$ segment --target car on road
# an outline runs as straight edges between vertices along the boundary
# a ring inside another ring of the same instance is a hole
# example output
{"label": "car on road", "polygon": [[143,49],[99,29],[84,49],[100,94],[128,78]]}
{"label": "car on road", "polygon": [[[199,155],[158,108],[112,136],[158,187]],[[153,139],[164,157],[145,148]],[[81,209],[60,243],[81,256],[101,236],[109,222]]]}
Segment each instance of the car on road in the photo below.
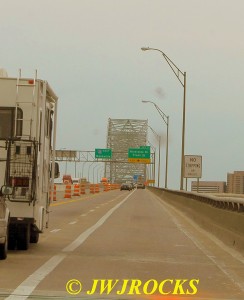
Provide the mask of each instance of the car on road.
{"label": "car on road", "polygon": [[127,190],[131,191],[132,189],[132,187],[130,183],[122,183],[120,189],[121,190]]}
{"label": "car on road", "polygon": [[137,184],[137,189],[142,188],[140,189],[145,189],[145,184],[140,182],[138,183]]}
{"label": "car on road", "polygon": [[73,185],[78,184],[80,184],[80,178],[72,178],[72,183]]}

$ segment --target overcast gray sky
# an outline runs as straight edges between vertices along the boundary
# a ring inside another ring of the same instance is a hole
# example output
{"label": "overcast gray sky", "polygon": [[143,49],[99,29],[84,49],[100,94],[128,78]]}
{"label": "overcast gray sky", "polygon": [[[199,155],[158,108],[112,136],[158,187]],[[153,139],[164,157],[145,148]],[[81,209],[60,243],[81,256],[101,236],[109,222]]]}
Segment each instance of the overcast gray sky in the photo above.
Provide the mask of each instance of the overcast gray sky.
{"label": "overcast gray sky", "polygon": [[[169,172],[168,179],[170,188],[179,188],[180,173],[183,89],[161,54],[154,51],[141,52],[140,48],[144,46],[159,49],[166,53],[179,68],[187,73],[186,118],[186,141],[185,154],[203,155],[203,180],[226,180],[227,173],[236,170],[244,170],[244,142],[243,138],[244,118],[244,90],[243,77],[244,55],[244,0],[75,0],[44,0],[40,1],[26,0],[19,1],[7,0],[0,0],[0,34],[1,40],[0,55],[1,59],[0,66],[6,69],[10,77],[16,77],[21,67],[23,76],[32,77],[36,68],[40,79],[46,79],[59,97],[59,114],[57,144],[58,148],[85,150],[92,150],[106,147],[107,128],[108,118],[148,119],[149,125],[157,132],[165,136],[166,127],[153,105],[140,103],[143,99],[153,101],[170,117]],[[162,186],[164,181],[164,163],[162,169]],[[165,155],[165,147],[162,147],[162,160]],[[150,136],[151,142],[156,145],[155,140]]]}

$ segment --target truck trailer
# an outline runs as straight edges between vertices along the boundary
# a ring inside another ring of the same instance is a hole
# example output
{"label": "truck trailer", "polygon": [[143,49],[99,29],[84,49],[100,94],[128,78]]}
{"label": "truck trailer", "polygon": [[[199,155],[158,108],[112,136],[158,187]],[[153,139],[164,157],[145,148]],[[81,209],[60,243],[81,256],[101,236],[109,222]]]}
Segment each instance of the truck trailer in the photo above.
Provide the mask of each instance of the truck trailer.
{"label": "truck trailer", "polygon": [[[38,243],[39,235],[48,226],[49,214],[49,209],[54,182],[54,178],[59,177],[59,170],[58,165],[55,161],[55,149],[57,114],[57,106],[58,98],[46,80],[37,79],[37,71],[32,78],[25,78],[21,76],[21,69],[18,77],[8,77],[6,71],[0,70],[0,170],[1,202],[3,207],[3,200],[6,207],[2,216],[2,220],[3,228],[7,228],[7,237],[0,239],[0,258],[6,258],[6,248],[11,249],[27,250],[30,243]],[[3,219],[7,222],[5,227]],[[10,214],[7,217],[6,212]]]}

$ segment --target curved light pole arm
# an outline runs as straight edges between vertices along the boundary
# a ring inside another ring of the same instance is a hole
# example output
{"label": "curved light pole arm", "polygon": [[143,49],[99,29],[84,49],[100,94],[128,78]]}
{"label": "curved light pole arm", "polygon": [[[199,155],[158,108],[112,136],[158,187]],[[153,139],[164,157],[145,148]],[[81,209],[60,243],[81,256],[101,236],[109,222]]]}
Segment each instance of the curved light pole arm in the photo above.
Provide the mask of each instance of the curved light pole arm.
{"label": "curved light pole arm", "polygon": [[168,116],[154,103],[153,103],[155,107],[159,113],[166,125],[168,125],[168,120],[169,116]]}
{"label": "curved light pole arm", "polygon": [[184,79],[183,81],[180,77],[181,74],[184,78],[185,76],[185,72],[182,72],[168,56],[162,51],[156,48],[144,47],[142,47],[141,50],[143,51],[152,50],[157,51],[161,53],[172,70],[179,81],[184,88]]}
{"label": "curved light pole arm", "polygon": [[148,101],[142,100],[143,103],[152,103],[155,107],[159,113],[166,125],[168,125],[168,119],[169,117],[161,110],[157,104],[152,101]]}
{"label": "curved light pole arm", "polygon": [[[172,70],[184,89],[183,102],[183,106],[182,135],[182,142],[181,161],[181,171],[180,186],[180,190],[183,190],[184,170],[184,161],[185,141],[185,118],[186,98],[186,72],[182,72],[166,54],[162,51],[156,48],[144,47],[142,47],[141,50],[143,51],[152,50],[157,51],[161,53]],[[180,77],[180,75],[183,76],[183,81]]]}
{"label": "curved light pole arm", "polygon": [[166,144],[166,154],[165,171],[165,188],[167,188],[168,169],[168,141],[169,125],[169,116],[168,116],[159,108],[157,104],[152,101],[148,101],[142,100],[143,103],[152,103],[155,107],[159,113],[167,127]]}

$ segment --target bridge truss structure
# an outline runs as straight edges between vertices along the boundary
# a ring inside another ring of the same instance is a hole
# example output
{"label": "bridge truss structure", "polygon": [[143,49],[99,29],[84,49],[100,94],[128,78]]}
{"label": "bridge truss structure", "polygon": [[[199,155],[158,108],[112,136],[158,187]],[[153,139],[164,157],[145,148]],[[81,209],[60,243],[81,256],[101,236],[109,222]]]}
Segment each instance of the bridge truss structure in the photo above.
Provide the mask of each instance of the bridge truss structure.
{"label": "bridge truss structure", "polygon": [[[107,142],[107,148],[112,149],[112,156],[110,159],[106,158],[101,159],[95,157],[95,151],[89,151],[73,150],[61,149],[55,151],[55,160],[59,162],[71,162],[75,163],[75,174],[76,172],[76,163],[83,163],[82,168],[86,165],[90,166],[93,164],[94,167],[96,163],[104,163],[104,177],[108,178],[110,182],[117,183],[121,183],[127,181],[132,181],[135,177],[140,177],[144,180],[149,179],[147,178],[155,179],[155,149],[148,140],[148,120],[120,119],[108,119]],[[151,160],[150,164],[140,163],[134,163],[128,162],[128,148],[138,148],[141,146],[146,146],[148,142],[151,147]]]}
{"label": "bridge truss structure", "polygon": [[111,148],[113,155],[113,160],[105,163],[105,176],[109,178],[111,182],[116,182],[121,183],[127,181],[131,181],[135,178],[138,177],[142,178],[146,181],[146,164],[140,163],[132,163],[128,162],[128,148],[138,148],[141,146],[147,146],[148,128],[148,120],[121,119],[108,119],[107,142],[107,148]]}

